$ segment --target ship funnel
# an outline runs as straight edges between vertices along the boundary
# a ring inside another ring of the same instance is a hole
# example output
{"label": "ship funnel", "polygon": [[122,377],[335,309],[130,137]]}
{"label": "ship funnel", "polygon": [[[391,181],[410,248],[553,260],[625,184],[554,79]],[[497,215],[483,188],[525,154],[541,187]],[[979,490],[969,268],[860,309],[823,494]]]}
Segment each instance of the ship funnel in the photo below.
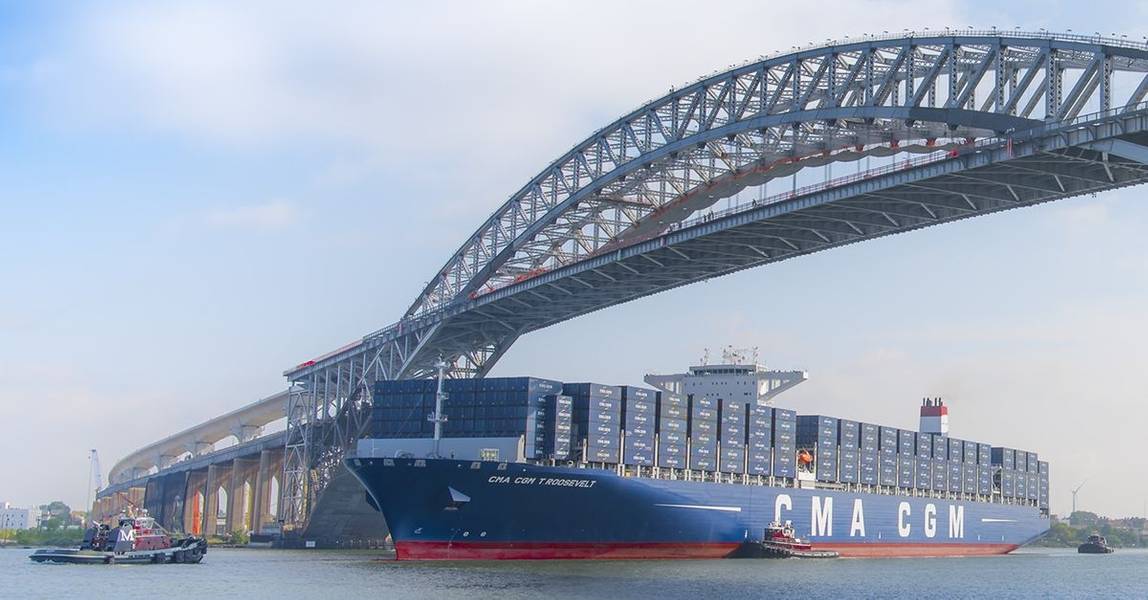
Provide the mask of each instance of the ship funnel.
{"label": "ship funnel", "polygon": [[920,421],[919,432],[943,435],[948,435],[948,407],[944,405],[942,399],[938,397],[934,399],[926,399],[923,403],[920,410]]}

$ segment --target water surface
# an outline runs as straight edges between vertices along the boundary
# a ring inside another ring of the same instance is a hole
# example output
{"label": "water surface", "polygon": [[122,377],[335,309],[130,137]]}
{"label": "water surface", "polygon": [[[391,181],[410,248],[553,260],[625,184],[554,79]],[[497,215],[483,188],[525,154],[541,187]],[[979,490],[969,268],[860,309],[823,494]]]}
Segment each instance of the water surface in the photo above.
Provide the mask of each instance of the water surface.
{"label": "water surface", "polygon": [[1030,549],[1005,556],[965,558],[793,560],[436,562],[432,563],[395,562],[379,551],[292,551],[241,549],[212,549],[200,565],[53,565],[32,563],[27,557],[31,550],[0,549],[0,598],[139,598],[186,597],[205,599],[239,597],[251,600],[405,598],[451,599],[568,597],[573,598],[637,598],[657,600],[676,598],[716,598],[729,599],[774,597],[825,598],[1148,598],[1148,550],[1125,550],[1107,556],[1079,555],[1073,550]]}

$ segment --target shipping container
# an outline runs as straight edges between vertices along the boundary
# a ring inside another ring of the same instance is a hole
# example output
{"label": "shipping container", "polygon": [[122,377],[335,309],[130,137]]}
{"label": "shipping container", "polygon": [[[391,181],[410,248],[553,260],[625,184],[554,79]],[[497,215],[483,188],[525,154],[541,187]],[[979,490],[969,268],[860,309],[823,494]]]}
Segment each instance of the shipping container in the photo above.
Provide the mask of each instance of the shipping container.
{"label": "shipping container", "polygon": [[616,404],[621,399],[621,388],[617,386],[611,386],[602,384],[582,382],[584,383],[568,383],[562,384],[562,393],[577,398],[595,397],[602,399],[614,399]]}
{"label": "shipping container", "polygon": [[1033,452],[1029,452],[1027,458],[1026,464],[1028,472],[1035,473],[1039,473],[1039,458],[1037,453]]}
{"label": "shipping container", "polygon": [[964,444],[963,440],[952,438],[950,438],[948,444],[948,459],[958,463],[963,461],[964,453]]}
{"label": "shipping container", "polygon": [[927,457],[917,456],[915,459],[916,466],[914,480],[914,488],[921,490],[929,490],[933,489],[932,469],[932,459]]}
{"label": "shipping container", "polygon": [[769,447],[763,450],[750,447],[747,453],[747,473],[754,475],[760,475],[767,476],[772,474],[772,451]]}
{"label": "shipping container", "polygon": [[990,495],[993,490],[992,467],[988,464],[977,464],[978,482],[978,492],[982,495]]}
{"label": "shipping container", "polygon": [[688,421],[685,419],[675,419],[670,418],[659,421],[659,426],[657,431],[659,434],[671,432],[679,433],[683,436],[688,435]]}
{"label": "shipping container", "polygon": [[1040,477],[1039,473],[1029,472],[1025,474],[1026,476],[1026,483],[1027,499],[1036,501],[1040,499]]}
{"label": "shipping container", "polygon": [[718,429],[718,421],[714,420],[692,419],[689,423],[689,433],[691,438],[706,435],[714,436],[716,440]]}
{"label": "shipping container", "polygon": [[860,483],[868,485],[877,485],[879,481],[880,464],[879,453],[876,449],[868,450],[863,449],[860,453]]}
{"label": "shipping container", "polygon": [[673,396],[662,394],[657,405],[658,420],[673,419],[688,420],[688,404],[683,397],[677,396]]}
{"label": "shipping container", "polygon": [[720,403],[718,399],[697,395],[691,394],[687,396],[689,402],[691,414],[698,410],[713,410],[716,416],[716,413],[719,409]]}
{"label": "shipping container", "polygon": [[977,446],[978,458],[977,463],[983,465],[992,465],[991,455],[992,456],[991,450],[992,448],[990,444],[979,443]]}
{"label": "shipping container", "polygon": [[1027,486],[1028,480],[1025,473],[1020,471],[1015,472],[1015,488],[1014,497],[1020,499],[1025,499],[1028,497]]}
{"label": "shipping container", "polygon": [[936,434],[931,434],[933,443],[932,456],[935,459],[941,459],[948,460],[949,440],[948,436]]}
{"label": "shipping container", "polygon": [[897,485],[897,474],[898,468],[896,452],[890,453],[883,450],[879,454],[879,485],[892,487]]}
{"label": "shipping container", "polygon": [[838,419],[838,445],[844,450],[858,450],[860,447],[860,425],[858,422],[845,419]]}
{"label": "shipping container", "polygon": [[674,431],[664,431],[658,435],[660,443],[674,445],[686,445],[689,438],[686,433]]}
{"label": "shipping container", "polygon": [[949,472],[947,482],[947,490],[953,492],[961,492],[963,485],[963,478],[962,463],[959,461],[949,460],[947,463]]}
{"label": "shipping container", "polygon": [[963,444],[964,449],[963,462],[974,465],[978,463],[978,450],[979,444],[974,442],[966,441]]}
{"label": "shipping container", "polygon": [[967,494],[976,494],[978,491],[978,465],[970,462],[961,463],[962,477],[962,491]]}
{"label": "shipping container", "polygon": [[860,456],[860,451],[856,449],[848,449],[842,446],[839,451],[838,460],[838,473],[839,481],[843,483],[859,483]]}
{"label": "shipping container", "polygon": [[627,431],[623,443],[623,461],[625,464],[642,466],[652,466],[654,463],[654,450],[655,446],[653,434],[644,435],[640,435]]}
{"label": "shipping container", "polygon": [[1028,471],[1027,464],[1027,460],[1028,452],[1021,450],[1015,450],[1014,466],[1014,470],[1021,473]]}
{"label": "shipping container", "polygon": [[905,430],[898,430],[898,438],[899,454],[908,457],[916,456],[916,432]]}
{"label": "shipping container", "polygon": [[687,446],[659,445],[658,452],[657,463],[659,467],[666,468],[685,469],[688,465]]}
{"label": "shipping container", "polygon": [[1006,498],[1013,498],[1015,495],[1016,487],[1015,485],[1016,481],[1015,472],[1010,469],[1004,469],[1002,468],[1000,472],[1001,478],[1000,488],[1002,496]]}
{"label": "shipping container", "polygon": [[715,471],[717,468],[717,456],[716,447],[704,445],[691,445],[689,455],[689,468],[693,470],[708,471]]}
{"label": "shipping container", "polygon": [[930,434],[924,433],[916,433],[916,456],[922,458],[932,458],[932,440]]}
{"label": "shipping container", "polygon": [[933,482],[932,489],[938,491],[948,491],[948,460],[941,458],[933,458]]}
{"label": "shipping container", "polygon": [[897,459],[898,463],[897,484],[899,488],[906,489],[910,489],[914,487],[914,473],[916,465],[915,457],[910,455],[899,455]]}
{"label": "shipping container", "polygon": [[[773,416],[771,407],[751,406],[749,414],[749,419],[747,425],[747,444],[751,452],[755,450],[759,452],[766,451],[773,446],[773,425],[772,420]],[[759,472],[758,474],[769,474]]]}
{"label": "shipping container", "polygon": [[719,467],[722,472],[727,473],[740,474],[745,472],[745,448],[723,447],[720,450],[719,461],[720,459]]}
{"label": "shipping container", "polygon": [[657,416],[657,395],[655,390],[622,385],[621,392],[622,421],[627,432],[634,429],[647,429],[652,432],[655,428]]}
{"label": "shipping container", "polygon": [[773,466],[772,473],[775,477],[796,478],[795,454],[796,450],[791,441],[789,444],[780,443],[775,437],[775,443],[773,449]]}
{"label": "shipping container", "polygon": [[720,408],[720,418],[723,424],[726,423],[736,424],[744,426],[747,421],[747,413],[749,409],[749,405],[747,401],[722,399],[719,404]]}
{"label": "shipping container", "polygon": [[720,429],[720,441],[723,446],[731,447],[744,448],[747,441],[745,428],[744,424],[738,423],[723,422]]}
{"label": "shipping container", "polygon": [[897,454],[899,445],[897,428],[883,426],[879,426],[879,448],[882,453],[889,454]]}
{"label": "shipping container", "polygon": [[861,441],[860,445],[862,451],[875,451],[879,450],[879,429],[877,425],[866,423],[860,423]]}

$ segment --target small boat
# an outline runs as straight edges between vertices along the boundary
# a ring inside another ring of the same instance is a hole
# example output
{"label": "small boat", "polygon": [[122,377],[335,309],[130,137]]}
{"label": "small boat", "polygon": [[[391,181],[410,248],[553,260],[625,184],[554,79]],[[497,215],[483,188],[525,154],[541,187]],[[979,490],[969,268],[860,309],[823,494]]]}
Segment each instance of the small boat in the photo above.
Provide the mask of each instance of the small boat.
{"label": "small boat", "polygon": [[79,548],[40,549],[29,557],[32,561],[77,564],[109,564],[200,563],[207,551],[207,542],[202,538],[191,536],[175,539],[150,517],[124,517],[119,518],[119,525],[113,529],[101,523],[88,529]]}
{"label": "small boat", "polygon": [[811,542],[797,538],[791,522],[787,521],[783,524],[772,522],[764,531],[763,539],[759,541],[745,541],[733,556],[740,558],[836,558],[840,555],[837,551],[819,550],[814,550]]}
{"label": "small boat", "polygon": [[1107,544],[1106,538],[1097,534],[1094,534],[1089,536],[1086,542],[1078,546],[1078,553],[1089,554],[1106,554],[1113,553],[1114,549]]}

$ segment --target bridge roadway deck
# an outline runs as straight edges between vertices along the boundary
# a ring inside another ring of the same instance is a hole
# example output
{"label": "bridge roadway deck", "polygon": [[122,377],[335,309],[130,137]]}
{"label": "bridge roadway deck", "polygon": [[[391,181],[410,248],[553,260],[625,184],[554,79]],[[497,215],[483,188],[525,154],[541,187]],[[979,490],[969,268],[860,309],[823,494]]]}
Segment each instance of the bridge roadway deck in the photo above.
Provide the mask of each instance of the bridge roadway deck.
{"label": "bridge roadway deck", "polygon": [[174,463],[158,471],[129,480],[111,484],[99,491],[98,496],[102,497],[126,491],[133,488],[145,488],[149,479],[183,472],[203,470],[209,466],[228,463],[238,458],[257,456],[264,450],[282,450],[285,442],[285,431],[278,431],[247,442],[236,444],[223,449],[193,457]]}

